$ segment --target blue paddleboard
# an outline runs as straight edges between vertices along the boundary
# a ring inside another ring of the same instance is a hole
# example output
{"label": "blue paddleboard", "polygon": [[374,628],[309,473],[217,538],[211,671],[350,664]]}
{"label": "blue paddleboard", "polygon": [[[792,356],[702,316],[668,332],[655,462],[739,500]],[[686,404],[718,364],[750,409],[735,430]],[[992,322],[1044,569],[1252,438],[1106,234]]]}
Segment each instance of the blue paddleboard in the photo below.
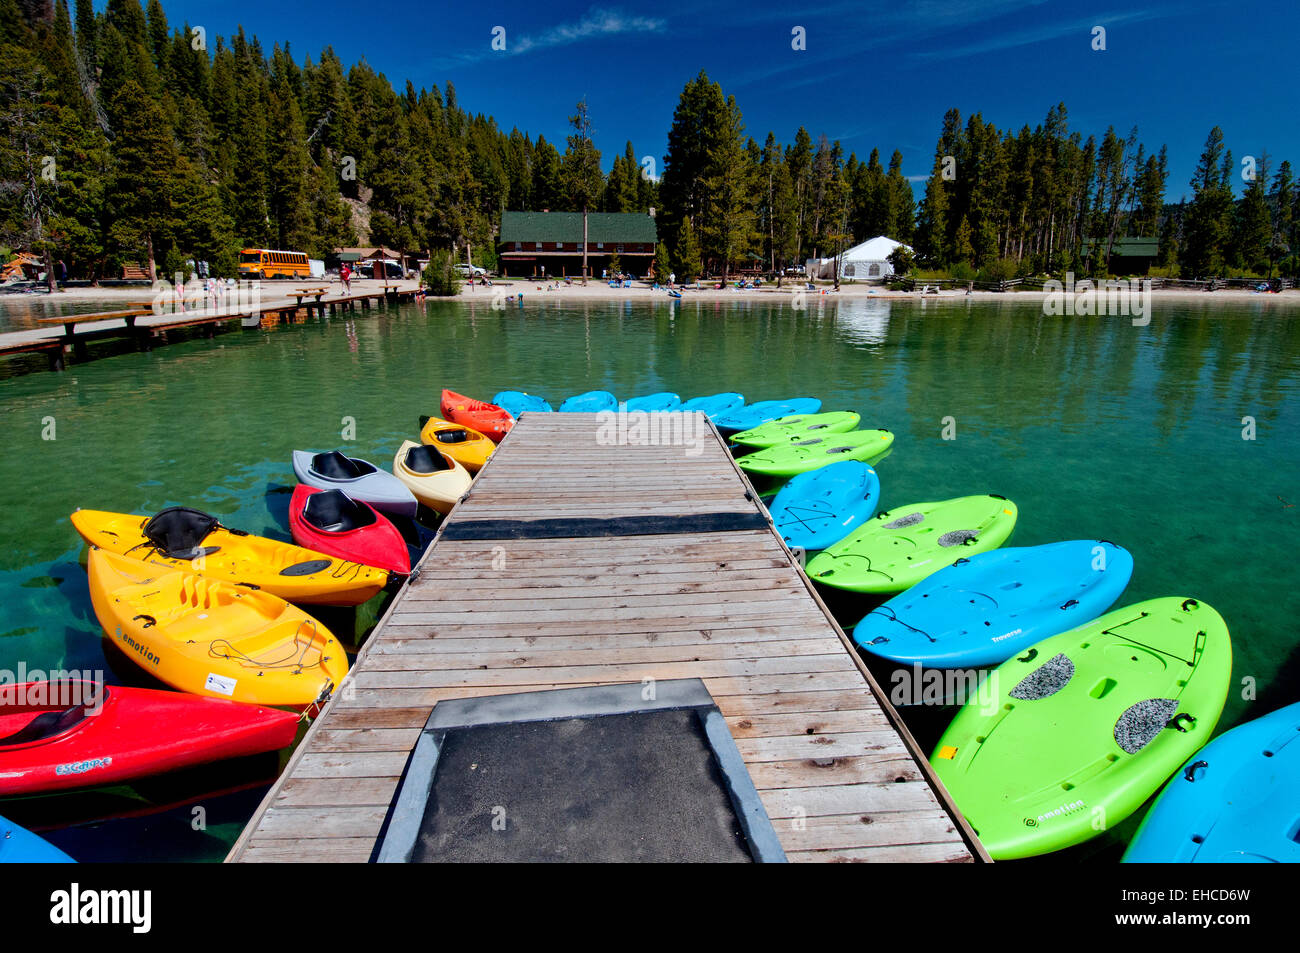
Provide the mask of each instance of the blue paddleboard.
{"label": "blue paddleboard", "polygon": [[742,394],[733,392],[725,392],[712,395],[696,397],[686,401],[681,406],[681,410],[702,412],[712,418],[744,406],[744,398]]}
{"label": "blue paddleboard", "polygon": [[661,392],[632,398],[625,402],[624,407],[626,411],[660,412],[671,411],[680,409],[681,399],[679,395],[669,392]]}
{"label": "blue paddleboard", "polygon": [[517,419],[524,412],[552,412],[553,408],[544,398],[518,391],[500,391],[492,398],[491,403],[501,407]]}
{"label": "blue paddleboard", "polygon": [[861,620],[853,630],[854,642],[863,649],[890,661],[939,668],[994,666],[1049,637],[1084,624],[1105,612],[1120,596],[1132,575],[1133,559],[1126,549],[1104,541],[1076,540],[1029,547],[1006,548],[962,558],[884,603]]}
{"label": "blue paddleboard", "polygon": [[0,816],[0,863],[75,863],[72,858],[40,837]]}
{"label": "blue paddleboard", "polygon": [[816,398],[795,398],[787,400],[777,400],[761,401],[741,407],[713,419],[714,423],[724,435],[750,429],[780,417],[801,414],[812,414],[820,411],[823,402]]}
{"label": "blue paddleboard", "polygon": [[569,397],[559,407],[559,412],[587,412],[616,411],[619,403],[613,394],[607,391],[591,391]]}
{"label": "blue paddleboard", "polygon": [[880,488],[878,476],[872,467],[859,461],[841,461],[796,476],[787,482],[768,506],[776,528],[789,547],[813,551],[824,549],[838,541],[874,515],[879,502]]}
{"label": "blue paddleboard", "polygon": [[1191,758],[1168,783],[1147,814],[1123,857],[1124,863],[1169,862],[1266,862],[1300,863],[1300,803],[1296,793],[1300,786],[1300,702],[1239,726],[1214,739]]}

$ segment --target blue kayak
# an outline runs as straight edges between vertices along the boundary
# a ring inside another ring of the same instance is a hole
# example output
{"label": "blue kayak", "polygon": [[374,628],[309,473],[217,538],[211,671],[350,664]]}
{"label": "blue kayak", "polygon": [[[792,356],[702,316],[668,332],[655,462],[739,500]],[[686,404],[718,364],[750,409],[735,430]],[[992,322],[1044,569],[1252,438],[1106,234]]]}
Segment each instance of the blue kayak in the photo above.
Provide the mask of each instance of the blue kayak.
{"label": "blue kayak", "polygon": [[1133,559],[1127,550],[1105,541],[1077,540],[1036,546],[1000,549],[957,560],[881,605],[859,622],[852,633],[855,643],[870,653],[895,662],[941,668],[993,666],[1054,635],[1088,623],[1111,607],[1126,587],[1133,570]]}
{"label": "blue kayak", "polygon": [[878,476],[872,467],[862,462],[849,460],[839,462],[795,476],[782,487],[768,507],[776,528],[790,547],[813,551],[824,549],[841,539],[873,516],[879,503],[880,487]]}
{"label": "blue kayak", "polygon": [[518,391],[500,391],[492,398],[491,403],[503,408],[516,419],[524,412],[552,412],[553,408],[544,398]]}
{"label": "blue kayak", "polygon": [[714,418],[714,423],[724,435],[751,429],[773,420],[786,416],[818,413],[823,403],[817,398],[794,398],[787,400],[777,400],[761,401],[741,407]]}
{"label": "blue kayak", "polygon": [[1300,786],[1300,702],[1283,708],[1226,732],[1197,752],[1169,782],[1146,815],[1123,858],[1124,863],[1150,863],[1300,862],[1300,842],[1296,839],[1300,821],[1300,802],[1295,794]]}
{"label": "blue kayak", "polygon": [[744,398],[742,394],[733,392],[725,392],[712,395],[696,397],[684,402],[680,409],[686,411],[700,411],[713,418],[744,406]]}
{"label": "blue kayak", "polygon": [[663,412],[681,409],[681,399],[679,395],[669,392],[660,392],[628,399],[624,404],[624,409],[628,411],[657,412]]}
{"label": "blue kayak", "polygon": [[567,398],[559,407],[559,412],[588,412],[611,411],[617,410],[618,404],[617,398],[611,393],[607,391],[590,391]]}
{"label": "blue kayak", "polygon": [[0,816],[0,863],[75,863],[72,858],[40,837]]}

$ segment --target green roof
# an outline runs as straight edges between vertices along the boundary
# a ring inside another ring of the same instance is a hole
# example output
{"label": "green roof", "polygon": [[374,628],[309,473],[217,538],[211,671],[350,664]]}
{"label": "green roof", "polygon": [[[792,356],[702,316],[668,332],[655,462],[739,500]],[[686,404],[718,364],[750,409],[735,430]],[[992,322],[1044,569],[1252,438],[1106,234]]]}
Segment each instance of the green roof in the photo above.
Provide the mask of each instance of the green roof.
{"label": "green roof", "polygon": [[[502,216],[500,239],[501,243],[518,242],[581,242],[583,238],[583,215],[579,212],[515,212],[505,211]],[[646,213],[606,213],[594,212],[588,214],[588,243],[653,243],[657,241],[656,221]]]}

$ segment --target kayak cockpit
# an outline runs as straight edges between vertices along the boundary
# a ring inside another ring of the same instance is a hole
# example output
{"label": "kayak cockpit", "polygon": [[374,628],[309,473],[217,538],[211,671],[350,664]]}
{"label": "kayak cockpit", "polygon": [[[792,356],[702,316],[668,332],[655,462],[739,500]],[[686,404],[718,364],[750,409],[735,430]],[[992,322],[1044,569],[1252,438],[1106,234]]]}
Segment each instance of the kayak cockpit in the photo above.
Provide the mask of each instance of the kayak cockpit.
{"label": "kayak cockpit", "polygon": [[376,515],[372,509],[358,503],[339,490],[330,490],[312,494],[308,499],[303,511],[304,520],[314,528],[323,532],[334,533],[343,533],[369,526],[376,522]]}

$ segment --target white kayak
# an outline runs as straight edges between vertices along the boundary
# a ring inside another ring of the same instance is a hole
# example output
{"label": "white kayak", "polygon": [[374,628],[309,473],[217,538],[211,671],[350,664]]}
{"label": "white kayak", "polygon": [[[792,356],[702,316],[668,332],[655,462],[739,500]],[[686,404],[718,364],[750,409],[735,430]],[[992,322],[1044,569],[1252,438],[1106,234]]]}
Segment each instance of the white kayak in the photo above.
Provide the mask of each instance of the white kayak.
{"label": "white kayak", "polygon": [[397,477],[361,459],[348,457],[338,451],[318,453],[295,450],[292,454],[293,468],[300,483],[323,490],[339,489],[352,499],[366,503],[383,512],[414,518],[418,511],[418,502],[410,489]]}

